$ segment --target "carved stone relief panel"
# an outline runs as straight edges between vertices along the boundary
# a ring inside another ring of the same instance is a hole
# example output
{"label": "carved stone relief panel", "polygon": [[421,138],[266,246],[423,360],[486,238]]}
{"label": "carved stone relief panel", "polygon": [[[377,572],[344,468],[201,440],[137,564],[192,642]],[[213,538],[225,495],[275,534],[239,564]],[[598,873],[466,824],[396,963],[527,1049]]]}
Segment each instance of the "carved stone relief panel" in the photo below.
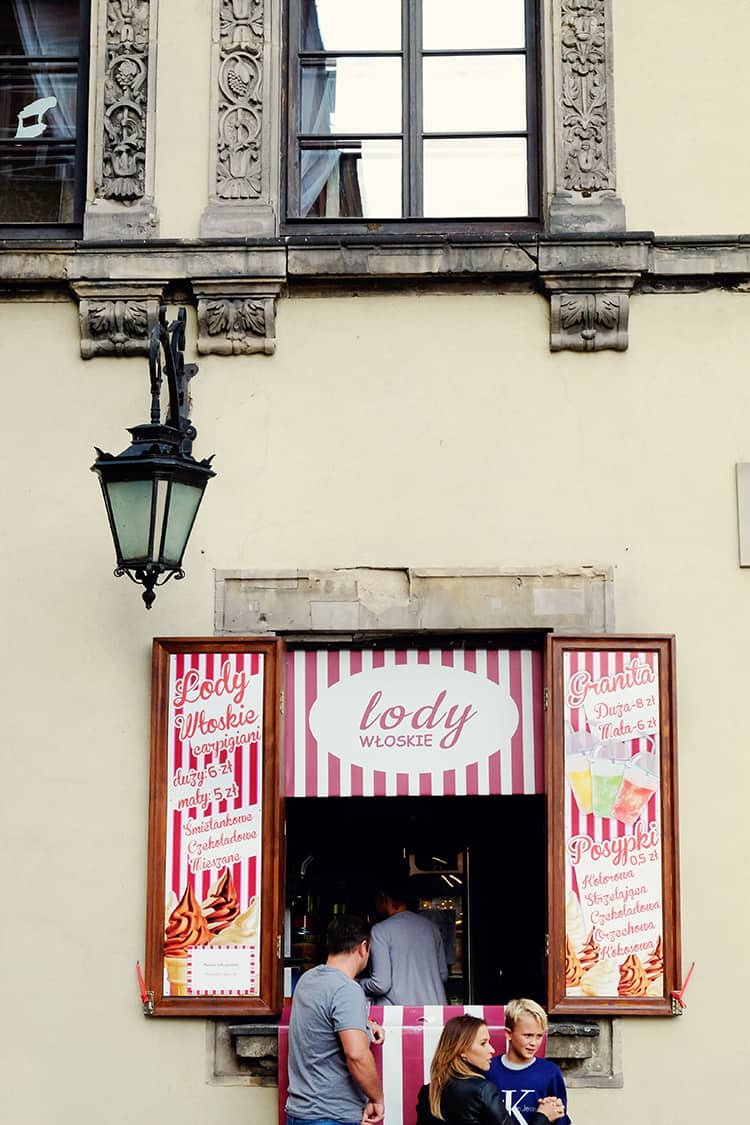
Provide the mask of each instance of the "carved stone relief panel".
{"label": "carved stone relief panel", "polygon": [[202,283],[194,279],[193,286],[197,301],[198,327],[198,353],[203,354],[233,355],[274,354],[276,346],[275,314],[278,289],[254,286],[250,283],[236,284],[226,282]]}
{"label": "carved stone relief panel", "polygon": [[280,121],[279,0],[213,0],[212,89],[211,120],[211,163],[208,206],[202,218],[201,233],[204,237],[218,236],[269,235],[276,233]]}
{"label": "carved stone relief panel", "polygon": [[552,233],[580,231],[609,231],[625,229],[625,214],[623,204],[616,194],[612,54],[612,23],[611,0],[554,0],[552,35],[554,62],[555,122],[555,188],[550,209],[550,229]]}
{"label": "carved stone relief panel", "polygon": [[158,0],[100,0],[100,18],[92,58],[96,60],[96,90],[94,198],[87,206],[84,222],[85,238],[154,237],[158,235],[158,220],[154,205],[154,95],[157,11]]}

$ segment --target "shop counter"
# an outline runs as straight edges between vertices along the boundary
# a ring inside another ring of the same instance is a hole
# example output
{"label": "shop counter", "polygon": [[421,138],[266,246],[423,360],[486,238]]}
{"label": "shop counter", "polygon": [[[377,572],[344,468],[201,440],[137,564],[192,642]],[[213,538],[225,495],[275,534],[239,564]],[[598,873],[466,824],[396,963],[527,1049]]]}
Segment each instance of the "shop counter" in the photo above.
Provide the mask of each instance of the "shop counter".
{"label": "shop counter", "polygon": [[[505,1051],[504,1006],[427,1006],[423,1007],[373,1006],[369,1009],[371,1017],[384,1026],[385,1042],[381,1045],[373,1045],[373,1053],[383,1084],[386,1110],[385,1125],[415,1125],[417,1096],[420,1088],[428,1080],[430,1064],[443,1027],[447,1020],[463,1014],[474,1015],[487,1023],[492,1043],[498,1055]],[[288,1078],[287,1072],[289,1020],[291,1005],[284,1008],[279,1028],[279,1122],[284,1125]],[[544,1041],[538,1053],[543,1055]]]}

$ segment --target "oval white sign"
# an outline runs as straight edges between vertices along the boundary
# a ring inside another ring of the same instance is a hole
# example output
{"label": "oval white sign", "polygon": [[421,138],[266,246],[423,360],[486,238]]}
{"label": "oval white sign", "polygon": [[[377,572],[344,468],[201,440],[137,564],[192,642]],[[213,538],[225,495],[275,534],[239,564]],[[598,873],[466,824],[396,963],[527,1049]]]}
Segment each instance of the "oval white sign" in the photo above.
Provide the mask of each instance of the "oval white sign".
{"label": "oval white sign", "polygon": [[322,688],[309,713],[309,725],[321,751],[337,756],[343,762],[389,773],[434,772],[482,761],[508,744],[519,723],[518,709],[505,687],[464,669],[429,665],[400,665],[365,670]]}

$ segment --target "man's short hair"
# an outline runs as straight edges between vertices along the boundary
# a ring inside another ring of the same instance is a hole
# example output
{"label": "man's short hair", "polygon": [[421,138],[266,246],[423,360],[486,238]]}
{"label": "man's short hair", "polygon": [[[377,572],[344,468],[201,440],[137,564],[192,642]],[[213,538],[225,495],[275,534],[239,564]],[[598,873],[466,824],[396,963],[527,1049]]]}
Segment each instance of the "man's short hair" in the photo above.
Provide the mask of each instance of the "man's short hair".
{"label": "man's short hair", "polygon": [[544,1009],[535,1001],[524,998],[510,1000],[505,1006],[504,1013],[505,1027],[511,1032],[520,1018],[527,1016],[534,1018],[538,1023],[542,1031],[547,1031],[547,1015]]}
{"label": "man's short hair", "polygon": [[391,899],[395,904],[408,906],[412,906],[413,894],[413,889],[409,882],[408,877],[400,872],[386,874],[382,876],[376,887],[377,894]]}
{"label": "man's short hair", "polygon": [[337,914],[329,923],[326,934],[328,955],[333,955],[352,952],[364,941],[370,940],[370,925],[358,916],[343,914]]}

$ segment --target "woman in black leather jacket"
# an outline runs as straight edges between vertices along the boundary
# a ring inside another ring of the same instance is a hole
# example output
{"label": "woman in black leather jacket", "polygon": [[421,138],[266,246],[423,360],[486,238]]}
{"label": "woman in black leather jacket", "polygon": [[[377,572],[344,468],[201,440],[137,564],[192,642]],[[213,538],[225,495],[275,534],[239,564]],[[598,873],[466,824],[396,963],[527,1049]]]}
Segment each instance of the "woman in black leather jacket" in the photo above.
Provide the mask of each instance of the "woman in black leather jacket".
{"label": "woman in black leather jacket", "polygon": [[[513,1120],[498,1089],[484,1077],[494,1053],[487,1025],[476,1017],[465,1015],[450,1019],[445,1025],[431,1064],[430,1083],[420,1090],[417,1105],[417,1125],[438,1125],[442,1121],[448,1125],[513,1125]],[[549,1125],[565,1114],[561,1099],[549,1097],[540,1100],[538,1109],[529,1120],[529,1125]]]}

